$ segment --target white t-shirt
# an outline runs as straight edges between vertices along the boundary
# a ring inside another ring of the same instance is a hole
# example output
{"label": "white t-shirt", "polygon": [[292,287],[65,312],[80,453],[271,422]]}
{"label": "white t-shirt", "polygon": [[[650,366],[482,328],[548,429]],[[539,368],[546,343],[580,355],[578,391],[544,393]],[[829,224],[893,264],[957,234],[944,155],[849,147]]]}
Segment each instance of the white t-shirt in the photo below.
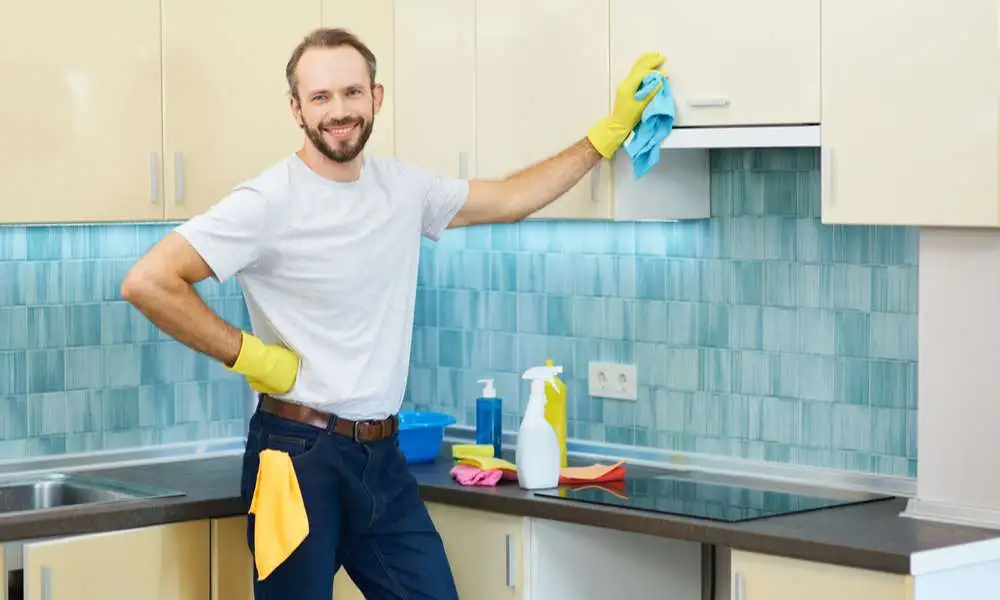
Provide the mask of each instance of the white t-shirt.
{"label": "white t-shirt", "polygon": [[400,410],[408,374],[421,235],[436,241],[465,202],[469,187],[467,181],[439,177],[390,157],[366,157],[359,181],[335,183],[316,174],[295,154],[240,185],[209,210],[175,229],[201,254],[220,283],[235,275],[244,292],[253,332],[265,342],[282,344],[295,351],[303,361],[294,388],[281,398],[354,420],[383,418]]}

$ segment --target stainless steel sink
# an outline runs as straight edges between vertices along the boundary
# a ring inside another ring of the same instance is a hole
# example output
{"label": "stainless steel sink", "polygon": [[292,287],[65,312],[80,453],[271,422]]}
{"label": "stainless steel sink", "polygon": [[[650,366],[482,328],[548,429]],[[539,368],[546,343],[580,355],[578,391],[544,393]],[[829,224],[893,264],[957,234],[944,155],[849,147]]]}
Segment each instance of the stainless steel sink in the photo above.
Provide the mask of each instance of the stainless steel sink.
{"label": "stainless steel sink", "polygon": [[183,496],[182,492],[151,486],[140,485],[81,475],[52,474],[41,475],[11,479],[0,479],[0,514],[40,511],[78,506],[101,504],[175,496]]}

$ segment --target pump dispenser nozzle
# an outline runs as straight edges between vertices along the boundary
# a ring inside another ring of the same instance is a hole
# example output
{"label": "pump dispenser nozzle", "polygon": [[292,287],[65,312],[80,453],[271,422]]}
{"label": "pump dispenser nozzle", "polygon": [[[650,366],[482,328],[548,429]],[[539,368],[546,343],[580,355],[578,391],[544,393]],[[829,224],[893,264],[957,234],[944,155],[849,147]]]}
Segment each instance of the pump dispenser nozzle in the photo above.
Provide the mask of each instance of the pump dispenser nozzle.
{"label": "pump dispenser nozzle", "polygon": [[481,397],[484,398],[496,398],[496,393],[493,379],[482,379],[477,382],[485,384],[483,390]]}

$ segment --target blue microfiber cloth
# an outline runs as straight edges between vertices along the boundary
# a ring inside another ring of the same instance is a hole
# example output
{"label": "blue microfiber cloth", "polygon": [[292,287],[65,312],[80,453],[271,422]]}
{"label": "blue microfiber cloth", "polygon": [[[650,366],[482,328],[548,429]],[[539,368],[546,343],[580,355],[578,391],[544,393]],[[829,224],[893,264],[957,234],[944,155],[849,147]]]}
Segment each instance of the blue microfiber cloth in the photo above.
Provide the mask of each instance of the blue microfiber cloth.
{"label": "blue microfiber cloth", "polygon": [[635,96],[636,100],[643,100],[656,89],[657,84],[663,84],[644,110],[640,120],[624,144],[624,148],[632,160],[633,172],[637,179],[641,177],[660,161],[660,145],[670,134],[674,125],[676,109],[668,78],[661,73],[655,71],[644,78]]}

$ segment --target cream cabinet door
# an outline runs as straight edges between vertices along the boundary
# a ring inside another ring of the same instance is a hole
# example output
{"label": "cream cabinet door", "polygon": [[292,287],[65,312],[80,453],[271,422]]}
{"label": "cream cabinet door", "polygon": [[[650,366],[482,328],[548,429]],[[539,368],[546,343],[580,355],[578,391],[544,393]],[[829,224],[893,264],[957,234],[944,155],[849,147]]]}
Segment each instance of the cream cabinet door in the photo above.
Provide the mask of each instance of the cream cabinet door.
{"label": "cream cabinet door", "polygon": [[475,2],[467,0],[413,0],[397,2],[395,9],[395,78],[394,91],[396,156],[405,161],[424,168],[442,176],[467,178],[475,174]]}
{"label": "cream cabinet door", "polygon": [[238,185],[299,149],[304,138],[292,115],[284,68],[295,46],[308,32],[320,25],[321,0],[258,0],[251,2],[236,0],[163,0],[164,104],[165,215],[168,220],[188,218],[205,211]]}
{"label": "cream cabinet door", "polygon": [[732,597],[736,600],[800,600],[806,598],[813,600],[913,600],[913,580],[906,576],[784,558],[735,550],[732,555]]}
{"label": "cream cabinet door", "polygon": [[[493,178],[509,175],[561,151],[585,137],[591,125],[609,113],[611,96],[608,63],[609,4],[604,0],[479,0],[477,21],[476,82],[477,177]],[[605,160],[559,200],[534,214],[534,218],[610,218],[610,168]]]}
{"label": "cream cabinet door", "polygon": [[211,519],[211,600],[253,600],[253,558],[249,551],[247,540],[247,517],[240,516],[221,519]]}
{"label": "cream cabinet door", "polygon": [[[428,503],[427,508],[443,540],[460,598],[474,598],[478,600],[517,600],[529,597],[524,590],[527,580],[523,576],[524,557],[522,540],[523,518],[438,504]],[[333,600],[360,600],[364,597],[342,568],[335,577]]]}
{"label": "cream cabinet door", "polygon": [[203,520],[99,534],[28,543],[23,546],[25,598],[29,600],[56,598],[60,600],[91,600],[95,598],[131,600],[141,598],[155,598],[159,600],[209,600],[210,585],[209,521]]}
{"label": "cream cabinet door", "polygon": [[158,0],[70,2],[62,0],[4,0],[0,5],[0,124],[0,222],[66,222],[161,219],[163,214],[161,166],[161,99],[160,4]]}
{"label": "cream cabinet door", "polygon": [[439,504],[427,504],[430,514],[442,537],[460,597],[481,600],[504,600],[521,599],[529,597],[525,590],[528,581],[523,575],[524,569],[523,518],[495,513]]}
{"label": "cream cabinet door", "polygon": [[365,154],[391,156],[395,154],[394,129],[395,94],[394,85],[394,0],[322,0],[322,24],[326,27],[343,27],[355,33],[375,54],[377,64],[376,81],[382,83],[385,88],[384,100],[379,113],[375,116],[373,131],[365,150]]}
{"label": "cream cabinet door", "polygon": [[820,0],[758,0],[751,2],[728,0],[613,0],[611,34],[612,79],[618,81],[627,74],[637,56],[649,51],[659,51],[667,57],[666,67],[677,108],[676,126],[710,126],[819,123],[820,119]]}
{"label": "cream cabinet door", "polygon": [[823,115],[822,132],[823,222],[939,226],[996,226],[1000,221],[1000,198],[998,194],[998,98],[1000,94],[1000,73],[997,69],[998,7],[996,0],[965,0],[959,3],[925,2],[866,2],[862,0],[823,1]]}

